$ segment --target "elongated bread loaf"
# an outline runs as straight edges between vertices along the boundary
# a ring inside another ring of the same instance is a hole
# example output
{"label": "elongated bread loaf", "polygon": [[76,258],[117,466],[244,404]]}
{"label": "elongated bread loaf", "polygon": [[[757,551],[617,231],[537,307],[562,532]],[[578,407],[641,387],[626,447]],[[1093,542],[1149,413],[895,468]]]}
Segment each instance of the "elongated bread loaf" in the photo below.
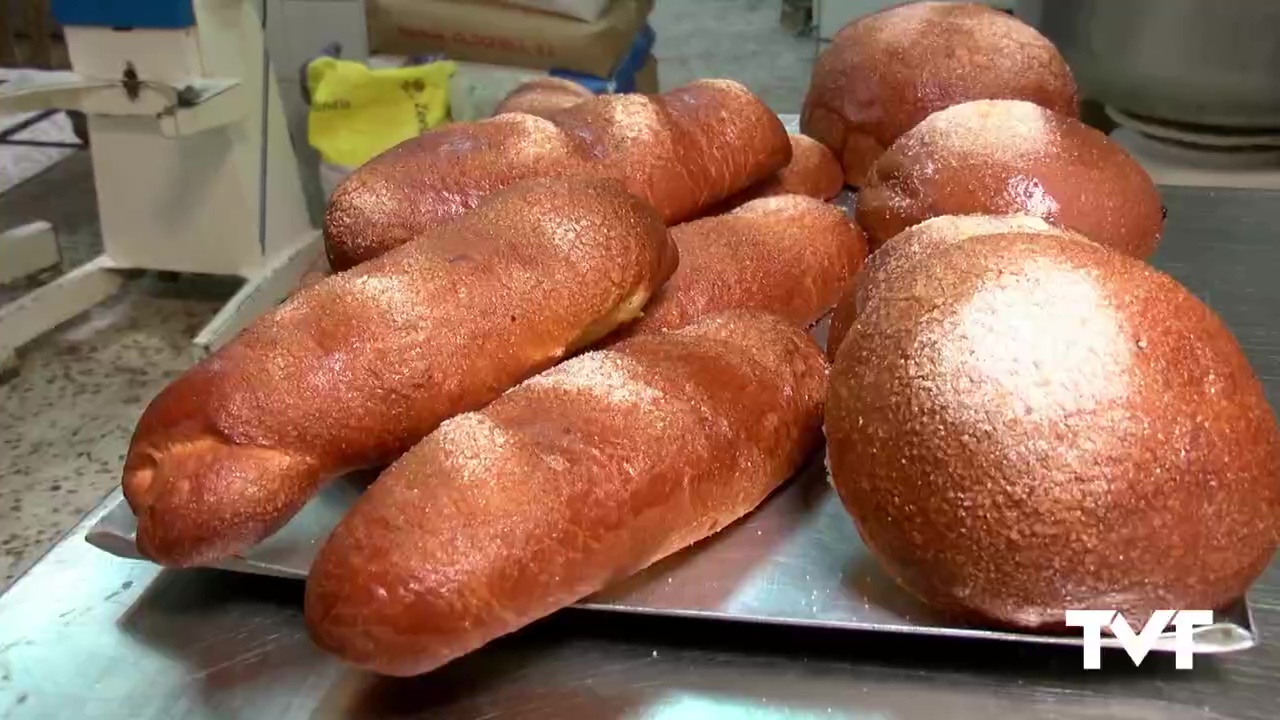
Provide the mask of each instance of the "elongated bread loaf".
{"label": "elongated bread loaf", "polygon": [[[593,97],[593,93],[584,86],[566,79],[548,76],[536,78],[522,83],[504,98],[495,109],[494,115],[506,113],[523,113],[548,119],[554,113]],[[310,286],[333,274],[328,258],[325,254],[309,267],[300,279],[295,292]],[[805,173],[795,177],[795,183],[813,182],[814,173]]]}
{"label": "elongated bread loaf", "polygon": [[547,76],[536,78],[523,83],[506,96],[494,110],[494,115],[513,112],[519,112],[546,118],[559,111],[595,96],[588,88],[567,79]]}
{"label": "elongated bread loaf", "polygon": [[[785,194],[798,194],[828,200],[838,195],[844,184],[843,171],[838,160],[825,145],[803,134],[793,133],[788,136],[792,149],[790,161],[774,174],[727,199],[717,208],[706,214],[719,214],[754,199]],[[509,93],[497,107],[494,114],[517,112],[553,119],[558,112],[595,96],[587,88],[569,80],[553,77],[542,77],[525,82]]]}
{"label": "elongated bread loaf", "polygon": [[631,319],[672,271],[678,257],[658,214],[613,180],[537,181],[509,189],[422,240],[304,290],[164,389],[150,404],[139,421],[126,458],[122,489],[138,520],[138,549],[159,563],[179,566],[205,563],[239,552],[281,527],[329,477],[346,471],[390,462],[453,415],[482,407],[506,390]]}
{"label": "elongated bread loaf", "polygon": [[[843,177],[839,164],[825,146],[803,135],[791,134],[790,138],[792,153],[790,162],[775,174],[708,209],[708,216],[724,215],[755,199],[780,195],[797,194],[825,200],[835,197],[842,190]],[[332,274],[327,257],[321,257],[306,273],[299,282],[299,289],[307,287]],[[783,230],[783,234],[789,237],[797,237],[798,230]],[[549,110],[535,114],[549,115]],[[807,241],[802,237],[799,242],[803,244]],[[517,97],[515,92],[510,97]]]}
{"label": "elongated bread loaf", "polygon": [[642,336],[570,360],[523,383],[481,411],[452,418],[383,473],[338,526],[312,565],[306,591],[306,621],[316,643],[350,662],[389,675],[424,673],[598,590],[712,534],[749,512],[798,468],[819,443],[826,368],[820,349],[799,329],[767,315],[719,314],[680,331]]}
{"label": "elongated bread loaf", "polygon": [[680,264],[669,282],[653,297],[640,320],[620,330],[617,337],[682,327],[709,314],[731,310],[749,310],[777,315],[803,328],[816,322],[833,307],[867,258],[867,244],[862,233],[840,208],[816,199],[799,195],[782,195],[754,200],[726,214],[682,224],[671,229],[671,236],[680,249]]}
{"label": "elongated bread loaf", "polygon": [[370,259],[475,206],[486,195],[524,179],[543,177],[614,177],[625,183],[628,189],[654,206],[669,226],[697,216],[701,210],[771,175],[789,162],[791,149],[784,126],[768,107],[740,84],[729,80],[701,80],[661,95],[621,94],[595,97],[555,114],[554,120],[518,113],[507,113],[478,122],[453,124],[406,141],[356,170],[336,189],[329,202],[324,229],[326,248],[333,269],[340,271]]}

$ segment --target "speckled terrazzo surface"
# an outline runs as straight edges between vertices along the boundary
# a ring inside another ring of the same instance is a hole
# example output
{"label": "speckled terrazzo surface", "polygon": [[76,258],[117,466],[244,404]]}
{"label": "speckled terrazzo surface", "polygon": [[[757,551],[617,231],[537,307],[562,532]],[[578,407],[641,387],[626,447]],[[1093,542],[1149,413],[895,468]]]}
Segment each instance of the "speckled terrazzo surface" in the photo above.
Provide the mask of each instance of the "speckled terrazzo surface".
{"label": "speckled terrazzo surface", "polygon": [[[121,293],[25,347],[19,354],[18,376],[0,386],[0,569],[4,574],[2,588],[23,571],[114,487],[133,423],[150,397],[192,362],[189,341],[234,290],[236,282],[218,278],[189,277],[168,283],[151,274],[132,279]],[[88,153],[80,152],[0,196],[0,218],[6,227],[41,218],[51,221],[57,230],[65,271],[94,257],[101,248]],[[31,287],[32,282],[0,287],[0,302],[6,302]]]}
{"label": "speckled terrazzo surface", "polygon": [[[219,279],[184,277],[169,283],[149,274],[130,281],[119,295],[27,346],[20,355],[20,374],[0,387],[0,553],[1,591],[117,485],[119,468],[133,425],[146,403],[164,384],[191,364],[190,340],[235,290],[235,283]],[[747,84],[779,113],[798,113],[817,46],[812,39],[795,37],[779,26],[780,0],[659,0],[651,22],[657,32],[660,81],[665,90],[700,77],[731,77]],[[87,152],[80,152],[0,195],[0,227],[8,228],[37,218],[55,224],[66,270],[93,258],[101,249],[90,160]],[[0,287],[0,304],[13,299],[33,285],[21,283]]]}

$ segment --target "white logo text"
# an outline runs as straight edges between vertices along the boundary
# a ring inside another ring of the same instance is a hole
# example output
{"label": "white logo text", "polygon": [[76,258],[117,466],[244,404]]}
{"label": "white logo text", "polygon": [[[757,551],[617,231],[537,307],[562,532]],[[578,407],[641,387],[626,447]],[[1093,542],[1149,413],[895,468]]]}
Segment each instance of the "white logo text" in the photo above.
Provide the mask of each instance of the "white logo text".
{"label": "white logo text", "polygon": [[1140,632],[1136,634],[1120,612],[1107,610],[1066,610],[1065,625],[1083,628],[1084,658],[1083,669],[1092,670],[1101,668],[1101,629],[1108,627],[1135,664],[1139,666],[1148,653],[1153,649],[1166,627],[1173,623],[1174,633],[1175,667],[1179,669],[1191,669],[1193,661],[1193,628],[1213,624],[1213,612],[1209,610],[1158,610],[1154,612]]}

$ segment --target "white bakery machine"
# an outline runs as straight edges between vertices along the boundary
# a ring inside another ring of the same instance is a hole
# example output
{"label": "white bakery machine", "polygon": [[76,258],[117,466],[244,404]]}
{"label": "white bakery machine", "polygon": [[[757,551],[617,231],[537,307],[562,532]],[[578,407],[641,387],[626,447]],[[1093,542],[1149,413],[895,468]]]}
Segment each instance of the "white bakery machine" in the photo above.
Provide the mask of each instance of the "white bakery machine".
{"label": "white bakery machine", "polygon": [[1108,105],[1105,112],[1118,126],[1108,136],[1127,150],[1147,171],[1157,183],[1163,185],[1280,191],[1280,132],[1248,132],[1195,128],[1134,115]]}
{"label": "white bakery machine", "polygon": [[[194,340],[197,356],[213,351],[260,314],[282,301],[320,250],[319,235],[310,222],[275,77],[264,51],[263,24],[250,0],[54,0],[53,11],[63,27],[73,70],[69,72],[19,71],[0,87],[0,113],[74,108],[87,114],[104,254],[0,309],[0,365],[28,341],[111,296],[123,283],[120,271],[133,269],[242,276],[246,282]],[[0,276],[6,279],[57,263],[55,239],[45,223],[19,228],[0,228]]]}

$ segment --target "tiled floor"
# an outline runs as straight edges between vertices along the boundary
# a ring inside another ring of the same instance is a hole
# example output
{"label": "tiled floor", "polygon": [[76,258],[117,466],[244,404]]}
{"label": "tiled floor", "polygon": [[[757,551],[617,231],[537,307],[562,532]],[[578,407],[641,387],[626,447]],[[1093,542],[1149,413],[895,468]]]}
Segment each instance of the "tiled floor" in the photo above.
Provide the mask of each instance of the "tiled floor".
{"label": "tiled floor", "polygon": [[[20,374],[0,388],[0,555],[1,589],[35,560],[118,483],[118,471],[134,421],[150,397],[190,363],[188,342],[232,291],[227,283],[187,277],[170,284],[148,275],[130,282],[117,297],[31,344],[20,356]],[[674,87],[699,77],[731,77],[746,83],[780,113],[798,113],[816,49],[813,38],[797,38],[779,26],[780,0],[659,0],[652,22],[659,36],[657,51],[663,88]],[[67,268],[88,260],[101,250],[89,154],[80,152],[0,196],[0,226],[11,227],[32,219],[45,219],[55,223]],[[0,302],[13,298],[22,288],[0,288]]]}
{"label": "tiled floor", "polygon": [[798,113],[808,84],[811,67],[817,52],[817,41],[812,37],[798,37],[783,30],[779,23],[781,10],[779,0],[700,0],[691,3],[678,0],[659,0],[652,21],[658,36],[655,54],[659,59],[660,81],[664,87],[675,87],[699,77],[730,77],[745,83],[778,113]]}
{"label": "tiled floor", "polygon": [[[74,148],[7,144],[0,146],[0,193],[4,193],[23,179],[41,172],[74,152]],[[65,113],[57,113],[14,132],[11,136],[13,140],[73,144],[77,142],[72,127],[71,121]],[[0,117],[0,131],[18,127],[21,123],[38,120],[40,116],[35,112]]]}
{"label": "tiled floor", "polygon": [[[189,340],[212,315],[234,286],[220,279],[188,278],[172,284],[146,275],[130,282],[124,292],[29,345],[20,355],[19,376],[0,386],[0,570],[5,573],[1,588],[30,564],[113,488],[133,424],[146,401],[168,380],[191,363]],[[88,153],[80,152],[0,196],[0,217],[6,227],[41,218],[55,223],[66,269],[94,257],[101,248]],[[20,285],[3,288],[0,301],[8,300],[25,289]]]}

